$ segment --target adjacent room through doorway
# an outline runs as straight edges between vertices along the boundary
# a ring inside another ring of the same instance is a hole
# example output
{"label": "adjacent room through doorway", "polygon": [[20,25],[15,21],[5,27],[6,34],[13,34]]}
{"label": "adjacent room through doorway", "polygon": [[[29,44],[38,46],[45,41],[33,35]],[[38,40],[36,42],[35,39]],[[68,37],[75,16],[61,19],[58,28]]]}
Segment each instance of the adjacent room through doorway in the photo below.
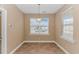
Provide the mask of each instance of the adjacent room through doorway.
{"label": "adjacent room through doorway", "polygon": [[0,14],[0,55],[1,53],[1,39],[2,41],[1,35],[2,37],[1,32],[1,11]]}

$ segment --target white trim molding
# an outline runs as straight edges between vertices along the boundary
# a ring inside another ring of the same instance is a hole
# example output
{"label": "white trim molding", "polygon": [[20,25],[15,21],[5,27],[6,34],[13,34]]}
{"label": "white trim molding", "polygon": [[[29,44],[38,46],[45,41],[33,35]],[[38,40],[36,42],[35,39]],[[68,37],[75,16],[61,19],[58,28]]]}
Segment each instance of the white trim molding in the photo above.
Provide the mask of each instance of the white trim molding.
{"label": "white trim molding", "polygon": [[9,54],[12,54],[24,44],[24,40],[22,43],[18,45],[15,49],[10,52]]}
{"label": "white trim molding", "polygon": [[62,50],[67,54],[70,54],[68,51],[55,41],[53,42]]}
{"label": "white trim molding", "polygon": [[1,42],[1,54],[7,54],[7,10],[3,9],[5,8],[0,8],[1,16],[1,18],[2,22],[1,20],[2,25],[1,28],[2,26],[1,31],[2,29],[1,34],[2,34],[1,37],[2,37]]}
{"label": "white trim molding", "polygon": [[53,41],[24,41],[24,43],[53,43]]}

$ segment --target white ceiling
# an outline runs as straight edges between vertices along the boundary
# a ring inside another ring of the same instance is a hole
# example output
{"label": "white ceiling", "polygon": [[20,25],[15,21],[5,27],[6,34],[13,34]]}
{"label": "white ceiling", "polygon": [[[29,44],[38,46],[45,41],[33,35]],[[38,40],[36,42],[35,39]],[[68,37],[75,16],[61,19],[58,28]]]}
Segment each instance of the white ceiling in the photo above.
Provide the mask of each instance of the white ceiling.
{"label": "white ceiling", "polygon": [[57,12],[57,11],[65,5],[62,4],[42,4],[41,3],[40,8],[39,10],[39,5],[37,4],[17,4],[16,6],[23,12],[26,14],[39,14],[37,13],[44,14],[53,14]]}

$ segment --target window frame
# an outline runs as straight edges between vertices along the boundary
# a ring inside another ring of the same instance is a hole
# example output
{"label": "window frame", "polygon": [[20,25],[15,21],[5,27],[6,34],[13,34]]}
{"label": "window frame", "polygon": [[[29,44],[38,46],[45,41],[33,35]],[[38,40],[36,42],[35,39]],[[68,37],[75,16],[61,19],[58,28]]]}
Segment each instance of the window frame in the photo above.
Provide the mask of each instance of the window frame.
{"label": "window frame", "polygon": [[41,17],[39,18],[48,18],[48,33],[44,34],[40,33],[40,32],[36,34],[37,33],[31,33],[31,18],[38,19],[39,17],[32,17],[28,18],[30,19],[30,35],[49,35],[49,17]]}
{"label": "window frame", "polygon": [[65,34],[63,30],[64,30],[64,19],[65,13],[70,12],[68,11],[73,10],[72,7],[70,7],[66,9],[62,14],[62,22],[61,26],[62,24],[61,31],[61,38],[62,38],[67,41],[71,43],[74,43],[74,17],[72,12],[72,15],[73,21],[72,28],[73,26],[72,38],[70,38],[66,35]]}

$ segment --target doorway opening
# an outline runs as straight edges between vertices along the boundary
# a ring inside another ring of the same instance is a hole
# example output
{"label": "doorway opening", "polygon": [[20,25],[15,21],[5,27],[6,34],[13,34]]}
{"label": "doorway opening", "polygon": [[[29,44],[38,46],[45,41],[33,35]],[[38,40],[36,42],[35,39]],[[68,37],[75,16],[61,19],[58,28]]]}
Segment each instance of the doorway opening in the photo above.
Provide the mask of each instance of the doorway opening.
{"label": "doorway opening", "polygon": [[0,55],[1,53],[1,39],[2,41],[1,35],[2,37],[1,32],[1,11],[0,14]]}
{"label": "doorway opening", "polygon": [[7,52],[7,11],[2,8],[0,8],[0,54],[6,54]]}

